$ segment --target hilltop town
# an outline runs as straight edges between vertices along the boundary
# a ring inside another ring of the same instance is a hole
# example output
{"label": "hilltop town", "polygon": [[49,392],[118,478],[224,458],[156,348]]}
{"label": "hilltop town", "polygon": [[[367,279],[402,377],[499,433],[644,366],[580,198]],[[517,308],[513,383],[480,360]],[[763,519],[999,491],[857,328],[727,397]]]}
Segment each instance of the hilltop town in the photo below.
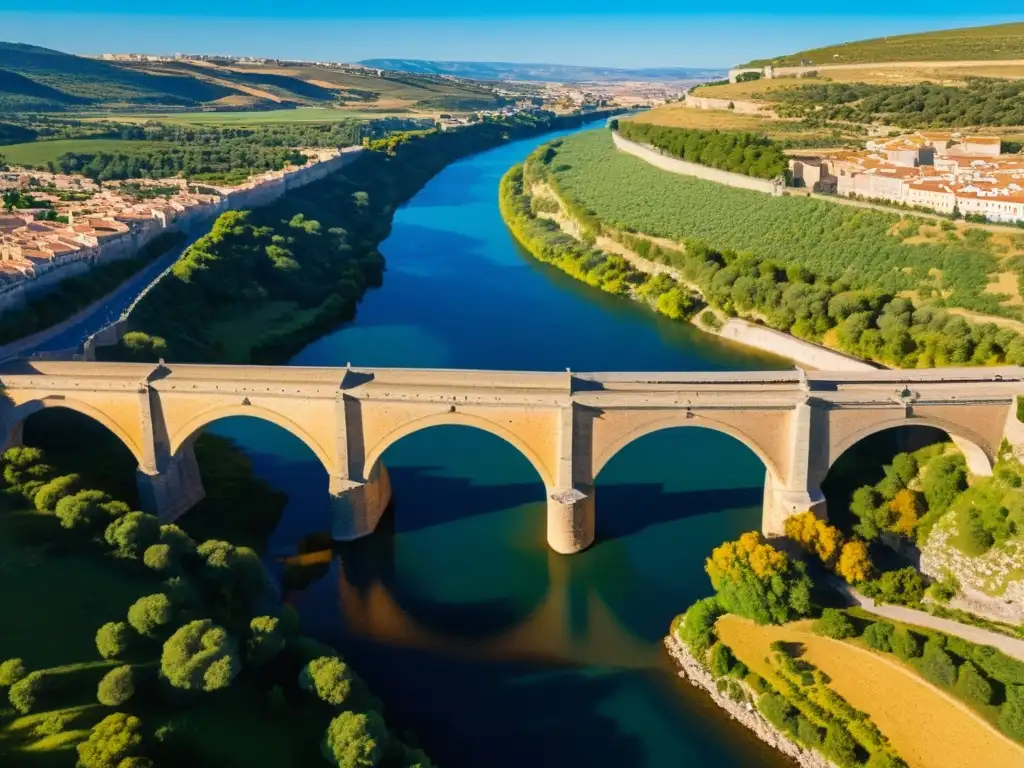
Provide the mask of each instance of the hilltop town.
{"label": "hilltop town", "polygon": [[919,131],[895,137],[867,141],[864,149],[827,151],[793,157],[788,161],[794,185],[807,187],[813,191],[866,200],[897,204],[938,213],[994,222],[1024,222],[1024,154],[1001,154],[1001,137],[963,135],[958,132]]}

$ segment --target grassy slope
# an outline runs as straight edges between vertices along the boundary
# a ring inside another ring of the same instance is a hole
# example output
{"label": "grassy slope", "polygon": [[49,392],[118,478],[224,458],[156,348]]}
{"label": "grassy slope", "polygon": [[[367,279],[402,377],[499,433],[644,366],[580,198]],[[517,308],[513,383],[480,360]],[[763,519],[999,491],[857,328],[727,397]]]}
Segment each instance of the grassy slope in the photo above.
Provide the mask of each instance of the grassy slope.
{"label": "grassy slope", "polygon": [[842,64],[876,62],[909,61],[1002,60],[1024,59],[1024,22],[1000,25],[936,31],[844,43],[751,62],[755,66],[770,64],[784,66]]}
{"label": "grassy slope", "polygon": [[913,768],[958,768],[975,764],[979,755],[984,755],[986,768],[1012,768],[1024,762],[1024,749],[990,727],[967,707],[925,681],[909,668],[891,659],[851,644],[814,635],[801,623],[782,626],[759,626],[743,618],[727,615],[717,623],[719,636],[745,664],[770,680],[776,675],[764,659],[770,655],[770,644],[777,640],[802,644],[804,651],[803,657],[831,677],[830,686],[854,707],[868,713],[873,721],[890,740],[895,751]]}
{"label": "grassy slope", "polygon": [[31,142],[4,146],[2,152],[10,164],[35,166],[44,164],[48,161],[54,161],[63,154],[70,152],[81,153],[105,152],[112,153],[130,153],[134,151],[146,151],[168,146],[168,142],[152,141],[129,141],[117,139],[66,139],[60,140]]}

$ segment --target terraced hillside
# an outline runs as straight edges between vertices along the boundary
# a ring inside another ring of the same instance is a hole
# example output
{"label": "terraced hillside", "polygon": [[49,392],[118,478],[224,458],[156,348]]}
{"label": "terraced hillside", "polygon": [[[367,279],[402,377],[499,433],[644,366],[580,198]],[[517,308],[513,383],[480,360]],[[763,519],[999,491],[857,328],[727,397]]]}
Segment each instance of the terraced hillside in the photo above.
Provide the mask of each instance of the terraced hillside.
{"label": "terraced hillside", "polygon": [[872,39],[845,43],[749,62],[748,66],[761,66],[765,65],[788,66],[871,63],[878,62],[974,61],[1000,61],[1024,59],[1024,22],[998,25],[944,30]]}

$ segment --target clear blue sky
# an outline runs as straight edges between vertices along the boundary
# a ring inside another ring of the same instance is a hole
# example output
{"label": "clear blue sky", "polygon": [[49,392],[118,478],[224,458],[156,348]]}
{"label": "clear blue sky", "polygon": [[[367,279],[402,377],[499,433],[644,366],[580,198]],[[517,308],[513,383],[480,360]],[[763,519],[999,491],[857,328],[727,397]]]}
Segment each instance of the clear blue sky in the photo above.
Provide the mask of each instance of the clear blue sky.
{"label": "clear blue sky", "polygon": [[925,30],[1024,20],[1021,1],[991,0],[983,5],[984,15],[966,15],[963,1],[937,0],[923,4],[897,4],[905,13],[886,13],[884,4],[831,0],[781,0],[770,2],[705,3],[702,10],[680,10],[681,0],[650,0],[634,3],[618,0],[519,0],[513,5],[486,0],[387,0],[379,3],[349,0],[185,0],[146,4],[135,0],[0,0],[0,39],[41,45],[77,53],[124,52],[202,52],[352,61],[376,57],[539,62],[629,67],[664,66],[724,67],[749,59],[843,41]]}

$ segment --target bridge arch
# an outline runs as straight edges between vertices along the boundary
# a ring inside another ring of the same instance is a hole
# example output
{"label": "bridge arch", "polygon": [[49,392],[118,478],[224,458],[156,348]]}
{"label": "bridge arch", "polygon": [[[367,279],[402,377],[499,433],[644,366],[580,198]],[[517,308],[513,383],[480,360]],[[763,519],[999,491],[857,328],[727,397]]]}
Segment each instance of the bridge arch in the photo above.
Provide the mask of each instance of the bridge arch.
{"label": "bridge arch", "polygon": [[252,405],[219,406],[202,411],[193,416],[169,435],[169,450],[172,455],[177,455],[182,447],[198,432],[210,424],[222,419],[234,417],[243,417],[254,418],[269,422],[285,430],[303,442],[317,457],[329,474],[334,474],[336,468],[329,452],[301,426],[292,420],[270,409]]}
{"label": "bridge arch", "polygon": [[530,462],[547,488],[554,488],[553,475],[536,451],[531,446],[512,431],[502,425],[488,419],[456,411],[421,417],[404,423],[384,436],[367,452],[362,476],[368,478],[383,454],[389,447],[408,435],[436,426],[461,426],[472,427],[492,434],[513,446]]}
{"label": "bridge arch", "polygon": [[986,439],[970,428],[936,417],[903,416],[874,422],[860,429],[845,435],[835,443],[830,445],[827,464],[823,469],[821,480],[844,453],[862,440],[880,432],[901,427],[931,427],[945,432],[965,457],[969,471],[973,474],[983,476],[991,475],[995,461],[994,449]]}
{"label": "bridge arch", "polygon": [[594,452],[593,475],[595,480],[606,464],[626,446],[649,434],[679,427],[691,427],[704,428],[728,435],[741,443],[755,454],[763,463],[771,479],[778,485],[785,485],[785,479],[777,463],[755,438],[736,427],[702,415],[692,414],[682,414],[677,412],[670,416],[647,421]]}
{"label": "bridge arch", "polygon": [[10,413],[7,427],[9,431],[4,437],[4,448],[20,442],[20,432],[26,420],[34,414],[49,408],[64,408],[81,414],[100,424],[119,439],[132,454],[139,465],[145,465],[145,454],[138,442],[130,435],[113,419],[101,410],[83,401],[63,396],[48,396],[40,399],[27,401],[15,407]]}

